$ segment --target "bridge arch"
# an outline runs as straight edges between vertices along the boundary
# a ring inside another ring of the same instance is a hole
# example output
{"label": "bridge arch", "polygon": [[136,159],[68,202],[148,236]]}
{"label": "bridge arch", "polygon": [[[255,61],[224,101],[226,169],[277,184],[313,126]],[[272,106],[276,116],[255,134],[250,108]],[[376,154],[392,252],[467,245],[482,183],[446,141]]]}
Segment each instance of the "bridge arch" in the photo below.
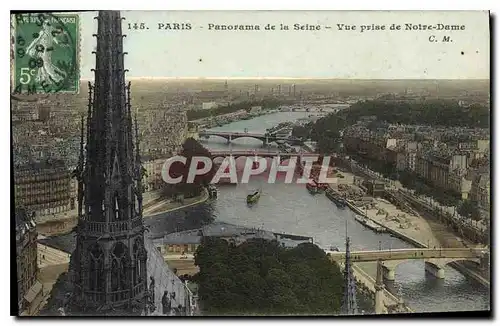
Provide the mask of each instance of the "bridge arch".
{"label": "bridge arch", "polygon": [[203,134],[198,136],[201,138],[210,139],[208,138],[212,137],[216,138],[215,137],[223,139],[227,141],[230,138],[229,135],[217,134]]}
{"label": "bridge arch", "polygon": [[[374,250],[351,252],[351,259],[353,263],[360,262],[376,262],[381,265],[379,270],[381,270],[385,280],[395,280],[395,270],[401,263],[409,261],[418,260],[423,261],[426,270],[438,278],[444,278],[444,267],[449,264],[461,261],[469,261],[479,265],[483,268],[487,267],[489,263],[489,248],[416,248],[385,250]],[[339,252],[330,252],[330,260],[337,262],[341,262],[345,260],[345,253]]]}
{"label": "bridge arch", "polygon": [[[445,266],[451,263],[462,261],[469,261],[479,265],[481,264],[480,258],[464,257],[462,258],[435,258],[423,259],[425,266],[426,271],[432,274],[438,278],[444,278],[444,270]],[[390,260],[380,261],[383,267],[384,273],[384,279],[390,281],[395,281],[395,273],[399,265],[406,262],[412,261],[414,259],[405,259],[403,260]]]}
{"label": "bridge arch", "polygon": [[[243,170],[247,161],[247,159],[252,159],[256,156],[255,155],[243,154],[239,154],[235,155],[231,155],[235,161],[236,168],[239,170]],[[229,157],[229,155],[223,156],[225,155],[219,155],[217,154],[212,157],[212,161],[217,165],[222,164],[225,158]],[[267,164],[266,170],[270,168],[272,159],[271,157],[261,156],[257,155],[257,157],[263,158],[266,160]]]}
{"label": "bridge arch", "polygon": [[213,156],[212,158],[212,162],[215,164],[221,164],[227,156],[217,155],[218,156]]}
{"label": "bridge arch", "polygon": [[480,258],[440,258],[438,259],[429,259],[425,260],[426,263],[432,265],[437,268],[443,268],[447,265],[451,263],[463,261],[467,261],[472,262],[478,265],[481,263]]}
{"label": "bridge arch", "polygon": [[[242,135],[232,135],[231,138],[231,140],[234,140],[246,138],[256,140],[260,140],[258,141],[264,142],[266,139],[266,137],[262,136],[243,135]],[[228,136],[227,140],[229,138]]]}

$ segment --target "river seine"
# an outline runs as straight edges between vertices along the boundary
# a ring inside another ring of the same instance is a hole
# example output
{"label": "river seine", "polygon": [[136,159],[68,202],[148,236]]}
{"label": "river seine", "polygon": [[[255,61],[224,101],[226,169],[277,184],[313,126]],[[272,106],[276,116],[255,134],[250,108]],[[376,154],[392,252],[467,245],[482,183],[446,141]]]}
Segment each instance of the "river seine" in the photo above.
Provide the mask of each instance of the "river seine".
{"label": "river seine", "polygon": [[[249,184],[242,184],[235,186],[220,186],[218,199],[214,202],[146,219],[153,236],[160,237],[165,233],[186,228],[186,221],[213,220],[274,231],[313,237],[315,243],[322,248],[327,249],[331,246],[336,246],[342,251],[345,247],[346,226],[353,250],[368,250],[409,248],[413,246],[387,234],[378,234],[364,227],[355,221],[353,212],[348,209],[339,209],[323,195],[311,196],[303,185],[278,183],[269,185],[265,180],[252,179]],[[469,279],[451,267],[446,267],[444,280],[437,279],[425,273],[423,261],[416,260],[400,264],[395,271],[396,279],[392,284],[387,284],[388,289],[395,294],[400,293],[409,307],[416,312],[468,311],[489,309],[489,290]],[[306,117],[309,113],[282,112],[263,116],[257,118],[232,123],[212,130],[233,131],[263,132],[281,122],[294,120]],[[212,137],[208,140],[200,140],[205,147],[216,149],[242,149],[261,148],[262,142],[249,138],[236,139],[230,144],[220,137]],[[246,194],[258,187],[262,187],[262,195],[258,203],[251,208],[246,205]],[[363,268],[374,276],[375,272],[373,264],[364,264]]]}

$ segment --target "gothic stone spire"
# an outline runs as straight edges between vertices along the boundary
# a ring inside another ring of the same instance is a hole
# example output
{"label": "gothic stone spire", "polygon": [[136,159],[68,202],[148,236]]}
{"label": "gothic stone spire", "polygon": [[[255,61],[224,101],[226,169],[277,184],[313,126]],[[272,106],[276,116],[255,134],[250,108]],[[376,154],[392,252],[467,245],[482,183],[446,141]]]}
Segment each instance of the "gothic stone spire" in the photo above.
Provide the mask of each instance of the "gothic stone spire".
{"label": "gothic stone spire", "polygon": [[346,237],[346,256],[345,260],[344,283],[344,298],[342,310],[343,314],[353,315],[357,314],[356,285],[355,279],[353,274],[351,258],[350,253],[350,241],[349,237]]}
{"label": "gothic stone spire", "polygon": [[139,157],[134,156],[132,122],[130,112],[130,87],[125,85],[125,79],[122,25],[122,19],[118,11],[100,11],[98,15],[98,30],[95,36],[97,42],[95,76],[95,85],[89,85],[89,110],[87,120],[87,129],[86,160],[83,169],[81,181],[84,201],[79,208],[79,219],[77,231],[77,246],[72,258],[75,289],[73,299],[79,309],[95,313],[123,310],[127,313],[140,314],[144,309],[147,288],[146,281],[146,264],[147,256],[144,246],[144,232],[139,191],[142,187],[140,178],[136,178],[135,172],[140,163]]}

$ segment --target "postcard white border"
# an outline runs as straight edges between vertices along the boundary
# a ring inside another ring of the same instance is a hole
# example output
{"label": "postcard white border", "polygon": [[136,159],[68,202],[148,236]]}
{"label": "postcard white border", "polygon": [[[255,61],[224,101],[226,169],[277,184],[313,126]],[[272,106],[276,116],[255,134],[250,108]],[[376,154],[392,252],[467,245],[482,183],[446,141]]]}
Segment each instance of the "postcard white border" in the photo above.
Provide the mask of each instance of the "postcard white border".
{"label": "postcard white border", "polygon": [[[313,0],[304,1],[292,0],[283,1],[255,0],[241,0],[237,2],[230,2],[222,0],[171,0],[167,1],[159,0],[118,2],[98,0],[89,0],[84,3],[58,0],[50,0],[40,1],[26,0],[21,2],[14,3],[6,1],[1,3],[4,14],[1,16],[2,26],[6,27],[9,17],[6,13],[7,9],[34,9],[38,10],[51,9],[79,10],[83,6],[94,9],[110,9],[116,6],[120,6],[120,10],[474,10],[492,10],[493,14],[500,12],[500,2],[492,0],[479,0],[469,1],[461,0],[450,1],[440,0],[421,0],[417,2],[380,0],[348,1],[341,2],[337,1]],[[0,121],[0,128],[3,134],[0,138],[0,152],[3,158],[0,162],[1,172],[1,205],[4,219],[6,223],[10,223],[10,153],[10,122],[9,95],[10,70],[7,64],[9,52],[5,50],[0,52],[4,80],[8,82],[2,89],[1,96],[4,107]],[[8,325],[15,323],[16,319],[10,317],[10,291],[10,261],[4,260],[4,266],[0,271],[0,278],[5,284],[0,306],[2,310],[1,318]],[[254,323],[265,324],[288,323],[293,320],[203,320],[212,323]],[[181,324],[186,325],[193,324],[197,321],[189,321],[156,319],[152,321],[138,319],[131,321],[139,323],[146,322],[168,323],[172,325]],[[385,319],[377,320],[354,319],[349,324],[360,324],[364,322],[385,324],[389,322],[406,323],[412,319],[396,320]],[[87,321],[79,319],[80,323],[91,325],[101,325],[118,324],[123,321],[98,320],[94,319]],[[468,322],[468,320],[441,320],[418,320],[417,323],[436,324],[446,324]],[[0,240],[5,252],[10,248],[10,237],[7,233],[8,227],[4,226]],[[9,44],[9,35],[6,28],[2,34],[2,44]],[[328,320],[322,319],[321,321],[341,325],[348,323],[343,320]],[[315,320],[297,319],[300,324],[309,324]],[[499,142],[495,139],[495,152],[500,153]],[[40,323],[53,323],[55,320],[36,320]],[[499,222],[495,222],[495,235],[498,235]],[[494,35],[498,36],[498,19]],[[497,76],[496,69],[490,77],[492,79]],[[498,127],[498,113],[495,117],[495,123]],[[498,59],[498,52],[495,50],[495,57],[490,59]],[[500,163],[495,159],[495,169]],[[498,91],[498,83],[495,83],[495,91]],[[8,8],[9,4],[15,5],[15,8]],[[498,277],[498,267],[494,274]]]}

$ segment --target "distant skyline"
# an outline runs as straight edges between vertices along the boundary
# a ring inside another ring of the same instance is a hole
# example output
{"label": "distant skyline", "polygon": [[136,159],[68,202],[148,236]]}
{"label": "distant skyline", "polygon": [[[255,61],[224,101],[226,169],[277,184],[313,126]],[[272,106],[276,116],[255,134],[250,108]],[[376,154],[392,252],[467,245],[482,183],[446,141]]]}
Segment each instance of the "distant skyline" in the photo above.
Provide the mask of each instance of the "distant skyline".
{"label": "distant skyline", "polygon": [[[147,76],[137,77],[129,77],[128,75],[127,79],[130,80],[221,80],[219,81],[228,80],[284,80],[303,80],[301,81],[312,80],[310,81],[318,80],[329,81],[327,80],[336,81],[386,81],[411,80],[416,80],[428,81],[430,82],[434,80],[437,81],[451,81],[455,80],[460,81],[474,80],[479,81],[487,81],[491,78],[472,78],[462,79],[458,78],[454,79],[428,79],[422,78],[418,79],[410,78],[376,79],[358,79],[338,78],[318,77],[304,78],[296,77],[298,78],[288,77],[166,77],[162,76],[158,77]],[[93,75],[92,77],[80,78],[80,80],[85,81],[90,81],[94,80]]]}
{"label": "distant skyline", "polygon": [[[401,79],[490,79],[490,57],[489,17],[487,12],[467,12],[459,11],[437,12],[393,12],[277,11],[190,11],[122,11],[123,20],[124,50],[128,52],[125,61],[129,79],[263,79],[376,79],[380,80]],[[465,25],[465,30],[444,32],[413,31],[343,32],[337,31],[336,24],[358,24],[367,22],[386,25],[412,23]],[[93,19],[97,12],[80,12],[82,33],[80,55],[81,79],[88,80],[93,78],[95,40],[92,34],[96,33],[97,21]],[[296,23],[323,26],[321,31],[208,31],[208,24],[248,24],[264,26],[268,23],[275,25],[286,24],[292,26]],[[158,29],[158,24],[176,23],[191,24],[192,30],[177,31]],[[430,34],[440,39],[449,35],[453,42],[428,42]],[[127,25],[142,22],[150,29],[129,30]]]}

